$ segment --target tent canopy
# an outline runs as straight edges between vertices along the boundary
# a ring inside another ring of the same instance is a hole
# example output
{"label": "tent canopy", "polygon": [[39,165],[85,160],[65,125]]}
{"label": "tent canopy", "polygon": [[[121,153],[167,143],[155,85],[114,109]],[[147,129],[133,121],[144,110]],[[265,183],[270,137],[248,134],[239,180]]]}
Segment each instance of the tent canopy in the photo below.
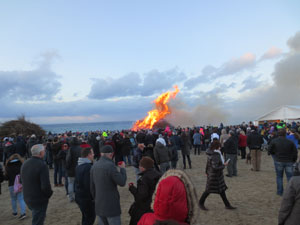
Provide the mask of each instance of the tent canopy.
{"label": "tent canopy", "polygon": [[299,120],[300,118],[300,106],[295,106],[285,105],[287,106],[282,106],[264,115],[257,119],[258,123],[260,121],[281,120]]}

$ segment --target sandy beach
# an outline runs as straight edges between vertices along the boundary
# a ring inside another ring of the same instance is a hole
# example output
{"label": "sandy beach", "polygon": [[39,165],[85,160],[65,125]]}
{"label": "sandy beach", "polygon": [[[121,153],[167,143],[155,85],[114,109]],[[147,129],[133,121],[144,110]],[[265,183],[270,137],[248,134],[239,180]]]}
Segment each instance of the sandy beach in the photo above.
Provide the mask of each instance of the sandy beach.
{"label": "sandy beach", "polygon": [[[246,164],[245,160],[238,159],[238,176],[233,178],[224,177],[228,188],[226,192],[228,198],[232,205],[236,206],[238,210],[226,210],[219,195],[210,195],[207,199],[205,204],[209,211],[201,211],[196,224],[217,225],[272,225],[277,224],[277,218],[281,200],[281,197],[276,195],[276,184],[274,167],[272,158],[263,151],[261,171],[257,172],[250,171],[250,165]],[[73,225],[81,224],[81,213],[76,203],[69,203],[63,187],[53,187],[54,193],[49,202],[45,224],[50,225],[56,224],[65,225],[69,224]],[[13,225],[18,224],[23,225],[27,225],[31,224],[31,211],[27,208],[27,218],[21,221],[19,221],[12,216],[11,204],[8,190],[7,181],[2,184],[2,195],[0,195],[0,225]],[[191,155],[193,168],[185,170],[191,178],[197,190],[199,199],[204,190],[206,182],[206,177],[204,173],[206,162],[206,155],[202,152],[200,156]],[[129,224],[129,220],[128,209],[133,201],[133,197],[128,190],[128,184],[124,187],[119,188],[121,198],[122,216],[121,214],[122,224]],[[128,176],[127,183],[134,182],[134,172],[132,167],[126,167]],[[51,178],[51,182],[53,185],[53,170],[50,170]],[[181,156],[177,167],[182,168]],[[286,183],[286,178],[284,178],[284,186]]]}

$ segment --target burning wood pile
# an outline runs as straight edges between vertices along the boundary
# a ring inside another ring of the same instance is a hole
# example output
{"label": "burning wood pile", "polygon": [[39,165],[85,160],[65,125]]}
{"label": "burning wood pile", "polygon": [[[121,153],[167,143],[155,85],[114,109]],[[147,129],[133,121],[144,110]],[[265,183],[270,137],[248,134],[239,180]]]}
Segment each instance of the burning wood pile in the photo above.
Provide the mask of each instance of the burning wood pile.
{"label": "burning wood pile", "polygon": [[171,111],[168,105],[168,103],[172,97],[174,99],[179,91],[178,87],[174,85],[175,91],[172,91],[174,92],[169,91],[162,94],[153,101],[154,104],[155,102],[155,108],[152,110],[148,112],[148,116],[147,116],[142,120],[138,120],[134,125],[132,129],[136,131],[142,129],[151,129],[156,125],[167,123],[167,122],[163,120],[165,117],[171,113]]}

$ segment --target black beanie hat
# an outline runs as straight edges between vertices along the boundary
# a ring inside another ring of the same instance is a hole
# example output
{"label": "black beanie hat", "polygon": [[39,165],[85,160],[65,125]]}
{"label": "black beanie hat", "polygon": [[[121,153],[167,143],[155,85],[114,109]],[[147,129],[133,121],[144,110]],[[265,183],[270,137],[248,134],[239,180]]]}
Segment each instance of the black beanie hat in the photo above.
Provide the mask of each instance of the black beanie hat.
{"label": "black beanie hat", "polygon": [[112,146],[110,145],[106,145],[102,147],[101,146],[100,151],[102,153],[110,153],[114,152]]}
{"label": "black beanie hat", "polygon": [[153,168],[154,163],[153,159],[150,158],[150,157],[144,156],[146,157],[142,157],[142,159],[140,161],[139,165],[144,168],[147,169]]}

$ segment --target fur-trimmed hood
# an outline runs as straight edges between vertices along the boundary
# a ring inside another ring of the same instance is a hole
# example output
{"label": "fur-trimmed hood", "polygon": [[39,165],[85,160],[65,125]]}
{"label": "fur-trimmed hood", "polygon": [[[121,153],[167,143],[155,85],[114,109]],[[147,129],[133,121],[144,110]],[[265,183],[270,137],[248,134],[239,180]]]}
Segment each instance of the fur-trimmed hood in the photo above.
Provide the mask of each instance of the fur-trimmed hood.
{"label": "fur-trimmed hood", "polygon": [[[157,199],[161,198],[162,194],[162,189],[166,190],[166,187],[162,188],[161,189],[160,184],[167,184],[166,180],[164,179],[169,178],[168,180],[174,180],[168,183],[172,184],[172,182],[176,182],[176,178],[180,179],[178,181],[183,183],[185,188],[186,196],[184,196],[183,201],[187,201],[181,204],[183,204],[182,212],[183,210],[184,212],[187,206],[187,220],[184,222],[188,222],[190,224],[195,224],[196,221],[199,213],[198,199],[196,190],[191,180],[188,175],[184,172],[180,170],[168,170],[160,179],[157,184],[156,187],[154,194],[153,193],[151,208],[154,209],[154,215],[155,213],[155,209],[159,208],[161,209],[163,203],[159,200]],[[175,201],[177,197],[174,194],[173,190],[172,188],[172,193],[170,193]],[[171,178],[172,177],[177,177],[175,178]]]}

